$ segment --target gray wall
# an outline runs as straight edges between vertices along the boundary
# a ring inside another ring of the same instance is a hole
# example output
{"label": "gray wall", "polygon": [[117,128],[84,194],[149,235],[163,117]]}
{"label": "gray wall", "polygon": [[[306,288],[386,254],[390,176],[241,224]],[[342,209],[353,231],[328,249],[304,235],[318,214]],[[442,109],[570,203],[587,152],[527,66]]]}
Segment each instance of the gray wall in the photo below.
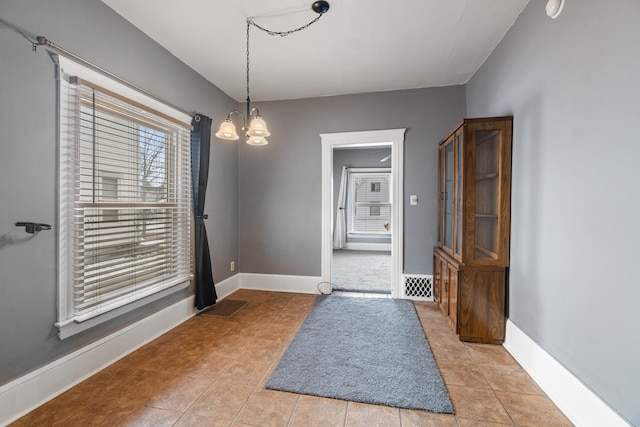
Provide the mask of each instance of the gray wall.
{"label": "gray wall", "polygon": [[[378,147],[371,149],[337,149],[333,150],[333,195],[334,225],[336,218],[335,213],[338,201],[339,191],[341,183],[342,167],[346,166],[350,168],[391,168],[391,157],[384,162],[380,162],[381,159],[391,154],[391,147]],[[387,244],[391,244],[391,235],[385,235],[381,236],[372,234],[364,236],[347,236],[346,242],[382,243]],[[345,214],[346,221],[349,221],[348,209]]]}
{"label": "gray wall", "polygon": [[[186,297],[191,291],[172,296],[64,341],[59,341],[53,324],[56,320],[56,241],[54,231],[44,231],[34,237],[13,225],[21,220],[56,224],[56,86],[53,62],[45,51],[32,53],[30,43],[8,28],[0,26],[0,322],[0,385],[106,335],[162,307]],[[43,35],[60,45],[168,100],[187,111],[197,111],[220,120],[237,104],[139,31],[98,0],[58,0],[54,2],[31,0],[0,1],[0,17],[33,33]],[[214,277],[219,281],[229,276],[228,262],[237,258],[238,154],[237,146],[212,138],[211,171],[205,212],[210,215],[207,225],[213,253]]]}
{"label": "gray wall", "polygon": [[[320,258],[321,246],[321,144],[319,134],[324,133],[372,130],[406,127],[405,142],[404,248],[405,252],[404,271],[408,273],[431,273],[432,248],[436,241],[437,157],[437,142],[464,116],[466,109],[464,86],[447,87],[351,95],[321,98],[255,103],[268,124],[272,135],[267,146],[251,147],[241,143],[239,152],[240,186],[240,271],[254,273],[317,276],[321,274]],[[421,200],[418,206],[408,206],[408,194],[417,194]]]}
{"label": "gray wall", "polygon": [[640,426],[640,288],[634,267],[640,258],[640,198],[638,193],[640,149],[637,121],[640,110],[640,3],[636,1],[612,1],[585,0],[578,2],[567,2],[559,19],[546,18],[543,1],[532,1],[494,52],[468,84],[467,96],[469,116],[514,114],[513,185],[509,318],[521,329],[633,424]]}

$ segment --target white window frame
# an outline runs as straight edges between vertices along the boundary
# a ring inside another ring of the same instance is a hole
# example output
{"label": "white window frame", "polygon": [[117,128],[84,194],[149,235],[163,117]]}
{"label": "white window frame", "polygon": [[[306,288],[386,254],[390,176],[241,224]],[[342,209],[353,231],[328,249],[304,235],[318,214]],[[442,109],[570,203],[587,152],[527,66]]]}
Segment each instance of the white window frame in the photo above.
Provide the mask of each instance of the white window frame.
{"label": "white window frame", "polygon": [[[121,185],[121,181],[122,177],[121,174],[112,172],[101,172],[97,175],[101,180],[101,184],[99,187],[99,198],[102,200],[117,200],[119,196],[119,190],[118,190]],[[115,191],[116,193],[114,197],[107,197],[105,194],[105,189],[104,187],[105,179],[115,180]]]}
{"label": "white window frame", "polygon": [[[69,254],[71,243],[72,229],[66,208],[69,204],[70,192],[68,188],[67,175],[69,166],[63,157],[68,143],[64,123],[64,112],[67,107],[61,95],[64,85],[69,83],[64,79],[64,75],[76,76],[91,82],[105,89],[183,123],[186,127],[190,127],[191,120],[190,116],[115,80],[103,74],[99,73],[63,56],[55,55],[54,60],[57,65],[59,123],[58,130],[59,157],[58,162],[58,205],[60,210],[56,235],[58,242],[58,313],[57,320],[54,324],[58,329],[59,338],[64,339],[174,293],[190,286],[193,270],[190,260],[189,271],[191,276],[184,281],[153,289],[142,297],[93,317],[81,320],[74,318],[70,295],[72,291],[71,271],[72,263]],[[100,176],[120,178],[116,173],[103,172]],[[188,225],[188,234],[192,240],[193,226],[191,220]]]}
{"label": "white window frame", "polygon": [[[386,230],[382,230],[377,232],[373,231],[360,231],[356,230],[355,221],[355,209],[356,205],[355,200],[355,176],[389,174],[389,201],[387,202],[380,203],[380,205],[387,205],[391,210],[391,201],[393,198],[393,187],[391,169],[389,168],[350,168],[348,171],[348,185],[347,198],[348,214],[347,231],[348,235],[391,235],[391,211],[389,217],[389,228]],[[360,204],[365,206],[366,202]]]}

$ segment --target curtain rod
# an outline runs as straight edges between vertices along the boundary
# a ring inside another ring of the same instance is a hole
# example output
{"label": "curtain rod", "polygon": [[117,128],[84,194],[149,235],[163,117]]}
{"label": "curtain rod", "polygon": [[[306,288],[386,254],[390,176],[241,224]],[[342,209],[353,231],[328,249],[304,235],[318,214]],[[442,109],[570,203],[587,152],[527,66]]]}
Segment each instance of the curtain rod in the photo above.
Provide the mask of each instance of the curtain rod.
{"label": "curtain rod", "polygon": [[89,66],[97,71],[106,75],[133,89],[143,93],[148,96],[173,108],[189,116],[194,116],[194,113],[187,111],[141,87],[123,78],[118,76],[99,66],[65,49],[43,36],[36,36],[37,44],[34,44],[34,51],[39,44],[53,49],[60,53],[68,56]]}
{"label": "curtain rod", "polygon": [[[94,69],[94,70],[104,74],[135,90],[140,92],[181,112],[192,117],[197,114],[183,109],[137,85],[77,55],[58,45],[44,36],[33,36],[23,29],[1,18],[0,23],[12,29],[29,41],[32,45],[32,51],[37,53],[37,46],[43,46],[47,47],[74,59]],[[36,41],[33,41],[34,37]]]}

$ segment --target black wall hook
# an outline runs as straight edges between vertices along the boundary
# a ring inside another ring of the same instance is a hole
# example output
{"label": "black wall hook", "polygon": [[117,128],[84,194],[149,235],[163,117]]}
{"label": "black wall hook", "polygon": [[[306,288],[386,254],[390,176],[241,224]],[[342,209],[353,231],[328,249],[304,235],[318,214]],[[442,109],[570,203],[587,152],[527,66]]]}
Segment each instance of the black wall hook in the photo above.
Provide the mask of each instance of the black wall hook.
{"label": "black wall hook", "polygon": [[33,234],[37,232],[39,232],[43,230],[49,230],[52,228],[51,225],[42,223],[24,222],[18,222],[14,224],[20,227],[24,226],[27,233]]}

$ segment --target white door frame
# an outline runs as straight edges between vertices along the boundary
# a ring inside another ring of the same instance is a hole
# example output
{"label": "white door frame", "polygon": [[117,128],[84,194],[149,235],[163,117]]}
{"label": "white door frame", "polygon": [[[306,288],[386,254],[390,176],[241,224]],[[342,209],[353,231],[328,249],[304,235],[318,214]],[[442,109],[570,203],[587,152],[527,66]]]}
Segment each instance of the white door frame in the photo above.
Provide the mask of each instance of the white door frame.
{"label": "white door frame", "polygon": [[405,128],[395,129],[354,132],[347,132],[320,134],[322,146],[322,214],[321,237],[321,269],[322,281],[331,282],[331,263],[333,246],[332,241],[333,225],[333,148],[351,148],[383,146],[391,146],[392,198],[391,223],[392,245],[391,276],[391,289],[393,298],[401,297],[400,287],[403,262],[403,156]]}

